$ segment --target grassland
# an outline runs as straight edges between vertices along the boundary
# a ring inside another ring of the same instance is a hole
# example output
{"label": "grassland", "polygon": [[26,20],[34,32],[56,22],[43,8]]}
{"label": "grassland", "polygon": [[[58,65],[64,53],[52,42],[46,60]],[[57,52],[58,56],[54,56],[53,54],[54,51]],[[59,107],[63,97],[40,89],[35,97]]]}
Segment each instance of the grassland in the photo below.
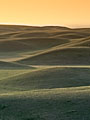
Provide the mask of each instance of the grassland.
{"label": "grassland", "polygon": [[19,26],[15,26],[1,25],[0,28],[0,120],[89,120],[90,118],[90,60],[90,29],[88,28],[76,29],[72,29],[65,27],[54,26],[38,27]]}

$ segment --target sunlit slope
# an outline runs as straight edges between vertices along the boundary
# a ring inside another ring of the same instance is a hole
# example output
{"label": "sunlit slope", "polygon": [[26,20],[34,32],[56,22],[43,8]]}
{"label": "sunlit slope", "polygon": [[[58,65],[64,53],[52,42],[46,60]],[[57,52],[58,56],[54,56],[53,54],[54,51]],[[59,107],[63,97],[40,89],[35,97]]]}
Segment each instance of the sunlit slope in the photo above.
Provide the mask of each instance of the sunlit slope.
{"label": "sunlit slope", "polygon": [[15,75],[14,71],[12,71],[10,72],[14,74],[10,76],[10,74],[8,77],[8,73],[10,70],[4,73],[4,70],[2,74],[7,74],[7,76],[3,78],[2,76],[0,79],[0,89],[3,89],[4,91],[4,88],[8,90],[6,91],[11,90],[13,91],[18,90],[31,90],[44,89],[61,88],[75,87],[84,86],[89,86],[90,84],[90,68],[73,68],[75,67],[71,68],[64,68],[57,66],[59,67],[55,67],[49,68],[51,67],[46,67],[28,70],[18,71],[20,73]]}

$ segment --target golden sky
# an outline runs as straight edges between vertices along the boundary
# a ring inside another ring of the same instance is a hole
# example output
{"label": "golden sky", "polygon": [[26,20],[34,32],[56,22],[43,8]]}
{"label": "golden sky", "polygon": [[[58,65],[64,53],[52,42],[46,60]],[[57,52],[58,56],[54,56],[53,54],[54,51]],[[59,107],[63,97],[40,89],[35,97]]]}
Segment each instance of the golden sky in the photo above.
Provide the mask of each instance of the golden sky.
{"label": "golden sky", "polygon": [[38,25],[60,25],[64,26],[77,27],[77,26],[81,27],[85,26],[90,27],[90,0],[0,0],[0,23],[17,24],[21,24]]}

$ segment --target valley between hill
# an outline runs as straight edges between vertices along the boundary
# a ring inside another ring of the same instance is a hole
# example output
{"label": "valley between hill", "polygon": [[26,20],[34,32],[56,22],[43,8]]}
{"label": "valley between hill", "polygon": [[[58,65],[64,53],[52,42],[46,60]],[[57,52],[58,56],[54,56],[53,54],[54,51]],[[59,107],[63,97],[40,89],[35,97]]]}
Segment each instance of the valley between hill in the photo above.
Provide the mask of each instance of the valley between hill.
{"label": "valley between hill", "polygon": [[36,27],[32,26],[0,25],[0,120],[89,120],[90,118],[90,78],[90,28],[84,28],[72,29],[65,27],[56,26]]}

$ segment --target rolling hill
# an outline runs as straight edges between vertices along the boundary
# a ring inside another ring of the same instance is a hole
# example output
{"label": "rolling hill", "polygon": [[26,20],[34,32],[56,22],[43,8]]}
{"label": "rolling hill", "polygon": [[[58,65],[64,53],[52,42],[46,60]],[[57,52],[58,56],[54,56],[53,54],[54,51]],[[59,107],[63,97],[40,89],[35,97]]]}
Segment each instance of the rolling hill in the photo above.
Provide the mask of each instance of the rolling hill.
{"label": "rolling hill", "polygon": [[84,86],[90,86],[90,69],[87,68],[89,67],[83,68],[85,67],[79,68],[81,67],[77,68],[72,67],[70,68],[64,68],[57,66],[59,67],[54,67],[54,66],[52,67],[48,67],[44,68],[46,67],[39,69],[32,69],[26,70],[24,69],[21,73],[21,70],[18,70],[18,73],[20,74],[15,74],[17,70],[16,70],[12,72],[13,74],[11,77],[9,74],[7,78],[7,76],[3,78],[3,76],[0,80],[0,84],[1,90],[2,88],[1,86],[6,86],[6,88],[4,89],[8,90],[6,89],[7,87],[9,91],[10,90],[15,91],[17,89],[18,91],[23,90],[33,90],[46,89],[63,88],[75,87]]}
{"label": "rolling hill", "polygon": [[90,118],[90,78],[90,28],[82,28],[72,29],[67,27],[57,26],[45,26],[41,27],[35,26],[29,26],[7,25],[0,25],[0,120],[89,120]]}

